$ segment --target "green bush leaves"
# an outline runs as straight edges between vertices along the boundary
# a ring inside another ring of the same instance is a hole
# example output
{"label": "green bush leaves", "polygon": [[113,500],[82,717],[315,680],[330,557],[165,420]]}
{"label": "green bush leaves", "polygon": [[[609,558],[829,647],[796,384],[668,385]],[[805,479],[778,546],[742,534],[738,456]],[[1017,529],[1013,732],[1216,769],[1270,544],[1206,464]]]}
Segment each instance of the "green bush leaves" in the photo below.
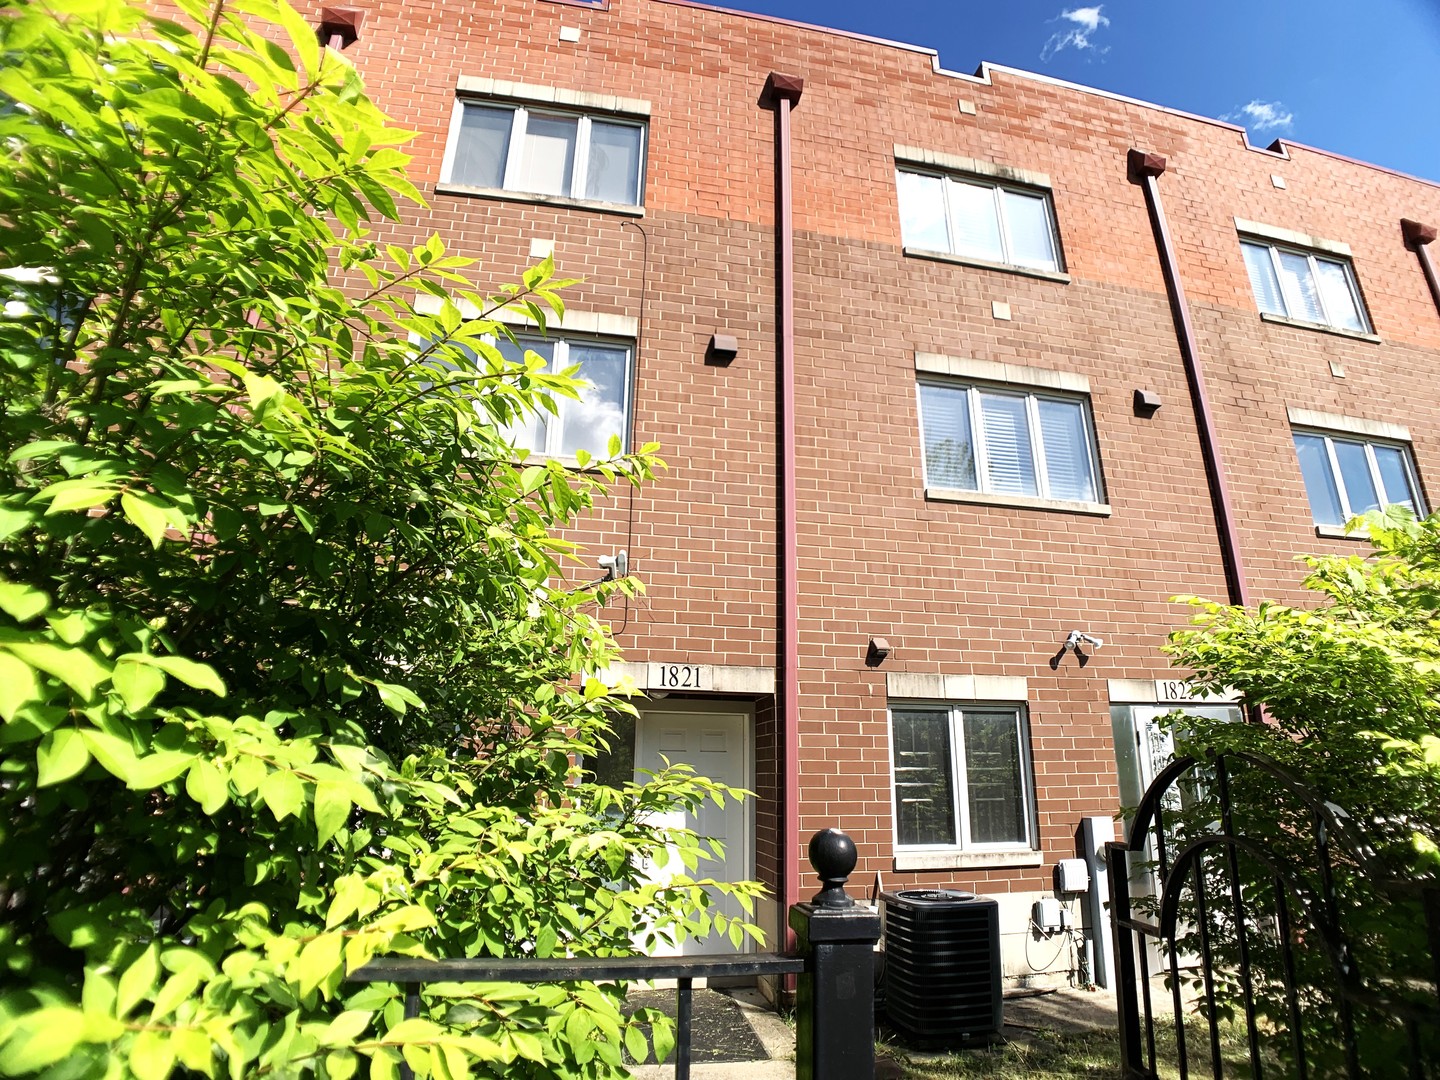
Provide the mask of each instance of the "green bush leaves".
{"label": "green bush leaves", "polygon": [[[403,1062],[427,1077],[621,1076],[622,1046],[639,1046],[615,985],[432,987],[408,1021],[398,987],[345,981],[373,956],[611,955],[708,931],[711,896],[728,890],[749,904],[760,888],[687,877],[652,883],[637,868],[671,854],[694,875],[708,848],[670,813],[740,795],[677,767],[644,786],[599,787],[581,773],[628,705],[597,677],[616,658],[602,604],[639,590],[634,579],[590,585],[565,580],[574,544],[558,535],[619,483],[643,483],[660,465],[653,446],[585,461],[585,471],[517,461],[501,432],[581,388],[533,355],[510,365],[495,346],[505,311],[539,321],[564,309],[549,259],[492,295],[466,277],[471,262],[416,231],[398,206],[417,202],[399,132],[365,96],[356,75],[285,2],[179,0],[183,26],[114,0],[18,5],[0,23],[0,523],[0,1075],[95,1077],[395,1076]],[[379,249],[366,229],[381,219],[397,242]],[[419,296],[445,298],[437,315],[416,310]]]}

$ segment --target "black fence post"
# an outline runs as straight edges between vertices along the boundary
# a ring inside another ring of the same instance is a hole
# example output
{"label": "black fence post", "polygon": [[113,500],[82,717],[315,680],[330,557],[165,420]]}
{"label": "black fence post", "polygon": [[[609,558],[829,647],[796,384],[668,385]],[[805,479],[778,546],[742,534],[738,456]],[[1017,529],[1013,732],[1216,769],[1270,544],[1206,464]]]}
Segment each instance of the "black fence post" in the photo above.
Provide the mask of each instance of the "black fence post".
{"label": "black fence post", "polygon": [[807,964],[797,983],[796,1080],[874,1080],[874,948],[881,930],[878,912],[857,903],[845,893],[844,885],[856,863],[856,849],[850,838],[835,828],[817,832],[809,843],[809,858],[825,887],[809,902],[792,906],[789,916],[790,926],[796,933],[799,952]]}
{"label": "black fence post", "polygon": [[[1137,937],[1130,924],[1131,912],[1128,849],[1126,843],[1111,841],[1105,845],[1111,892],[1111,917],[1116,978],[1116,998],[1120,1043],[1121,1075],[1125,1080],[1150,1075],[1143,1058],[1142,1039],[1142,1021],[1138,999],[1136,947],[1146,948],[1143,937]],[[1182,1022],[1177,1013],[1177,1024]]]}

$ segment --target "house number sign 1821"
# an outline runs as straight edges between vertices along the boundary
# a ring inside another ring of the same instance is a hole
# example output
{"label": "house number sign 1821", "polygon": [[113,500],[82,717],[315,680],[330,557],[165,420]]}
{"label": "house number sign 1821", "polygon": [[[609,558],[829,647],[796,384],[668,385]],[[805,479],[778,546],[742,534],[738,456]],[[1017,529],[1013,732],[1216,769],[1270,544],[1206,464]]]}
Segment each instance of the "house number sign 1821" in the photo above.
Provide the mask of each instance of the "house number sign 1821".
{"label": "house number sign 1821", "polygon": [[667,690],[704,690],[710,688],[708,665],[665,663],[651,663],[650,668],[649,688]]}

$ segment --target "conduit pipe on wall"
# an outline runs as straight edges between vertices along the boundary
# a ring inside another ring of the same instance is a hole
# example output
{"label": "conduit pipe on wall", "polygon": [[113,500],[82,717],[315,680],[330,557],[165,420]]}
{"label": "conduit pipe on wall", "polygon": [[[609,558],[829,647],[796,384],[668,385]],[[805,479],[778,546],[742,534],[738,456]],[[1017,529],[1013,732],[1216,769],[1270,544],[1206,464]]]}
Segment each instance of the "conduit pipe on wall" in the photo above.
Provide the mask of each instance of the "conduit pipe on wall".
{"label": "conduit pipe on wall", "polygon": [[779,492],[776,539],[780,617],[779,638],[781,743],[780,884],[779,932],[790,952],[794,947],[793,935],[788,926],[788,909],[799,897],[798,598],[798,558],[796,535],[795,397],[794,390],[794,249],[792,205],[791,114],[803,91],[803,79],[773,71],[767,78],[761,101],[776,113],[776,235],[779,261],[776,288],[777,324],[777,383],[779,422]]}
{"label": "conduit pipe on wall", "polygon": [[1166,170],[1166,158],[1131,148],[1126,158],[1131,180],[1142,187],[1155,236],[1195,411],[1226,574],[1230,603],[1242,605],[1250,603],[1234,515],[1225,478],[1225,471],[1207,395],[1201,363],[1177,261],[1158,189],[1158,177]]}
{"label": "conduit pipe on wall", "polygon": [[1440,312],[1440,282],[1430,255],[1428,246],[1437,238],[1437,228],[1432,225],[1426,225],[1410,219],[1401,219],[1402,234],[1407,245],[1416,253],[1427,281],[1433,302]]}

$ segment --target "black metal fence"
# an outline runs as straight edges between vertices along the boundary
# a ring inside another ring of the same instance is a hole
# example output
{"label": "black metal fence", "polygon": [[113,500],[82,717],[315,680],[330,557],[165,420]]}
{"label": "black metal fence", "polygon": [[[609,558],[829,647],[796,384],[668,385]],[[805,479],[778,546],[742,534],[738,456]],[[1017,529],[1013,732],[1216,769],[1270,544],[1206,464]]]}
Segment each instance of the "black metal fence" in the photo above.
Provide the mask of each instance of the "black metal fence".
{"label": "black metal fence", "polygon": [[[421,1015],[423,985],[434,983],[610,983],[637,980],[677,979],[675,1074],[678,1080],[689,1080],[691,1067],[691,1011],[694,979],[797,974],[797,1080],[874,1080],[874,946],[880,935],[880,919],[873,910],[856,904],[843,889],[856,861],[855,845],[841,832],[827,828],[812,838],[808,854],[825,888],[808,903],[797,904],[790,909],[790,923],[798,937],[798,955],[755,954],[557,958],[522,957],[420,960],[407,958],[377,958],[349,975],[349,982],[396,984],[404,988],[406,1018]],[[407,1066],[401,1076],[413,1080]]]}
{"label": "black metal fence", "polygon": [[[1377,856],[1366,832],[1344,809],[1315,795],[1293,772],[1261,755],[1233,753],[1205,761],[1180,758],[1163,771],[1145,794],[1125,842],[1108,843],[1123,1078],[1141,1080],[1159,1076],[1153,976],[1163,974],[1174,1022],[1174,1058],[1180,1075],[1271,1077],[1440,1077],[1440,891],[1435,882],[1395,876]],[[1186,1013],[1204,1033],[1200,1040],[1187,1036]]]}

